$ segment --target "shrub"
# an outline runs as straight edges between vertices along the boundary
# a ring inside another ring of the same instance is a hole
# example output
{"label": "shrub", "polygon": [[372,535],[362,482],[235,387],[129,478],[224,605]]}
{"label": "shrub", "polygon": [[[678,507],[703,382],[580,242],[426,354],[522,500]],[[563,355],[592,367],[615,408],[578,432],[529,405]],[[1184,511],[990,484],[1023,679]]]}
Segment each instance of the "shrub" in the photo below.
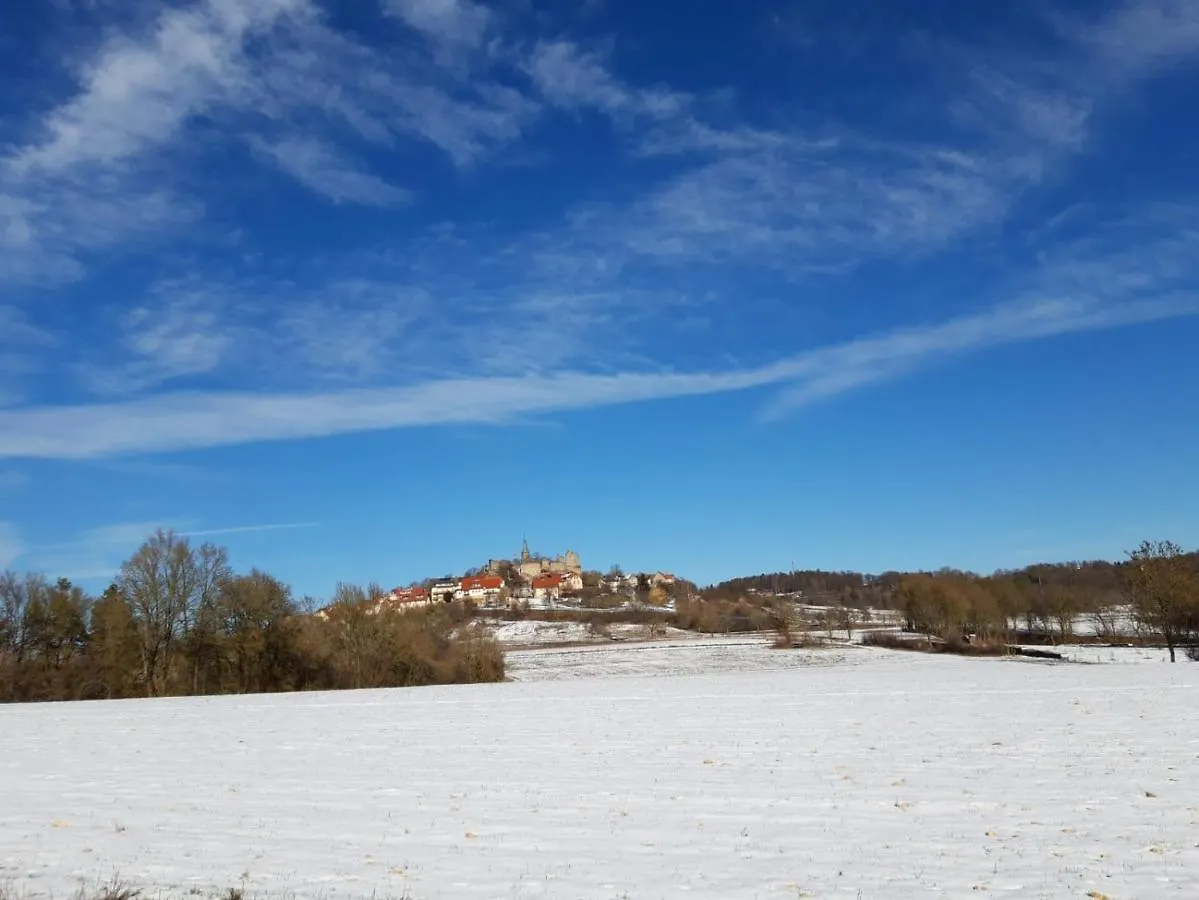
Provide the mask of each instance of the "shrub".
{"label": "shrub", "polygon": [[798,615],[793,605],[784,602],[774,605],[770,610],[771,626],[777,636],[772,646],[776,649],[788,649],[806,644],[807,637],[806,632],[802,630]]}
{"label": "shrub", "polygon": [[909,633],[898,633],[890,631],[869,631],[862,634],[862,643],[867,646],[927,653],[950,653],[968,656],[1002,656],[1010,654],[1007,645],[1001,642],[989,641],[968,641],[958,637],[947,639],[935,638],[925,635],[913,635]]}
{"label": "shrub", "polygon": [[318,623],[310,633],[311,646],[308,651],[319,663],[318,676],[327,680],[326,688],[394,687],[465,682],[502,680],[504,676],[503,655],[499,645],[484,627],[461,625],[462,611],[444,606],[406,612],[394,611],[372,612],[369,606],[353,604],[331,610],[328,621]]}
{"label": "shrub", "polygon": [[717,633],[741,633],[770,630],[773,626],[772,608],[763,604],[755,604],[743,599],[735,601],[695,598],[678,600],[672,623],[682,629],[712,634]]}
{"label": "shrub", "polygon": [[861,641],[863,645],[891,649],[925,652],[935,652],[939,643],[924,635],[914,636],[900,634],[890,631],[869,631],[862,634]]}
{"label": "shrub", "polygon": [[469,626],[464,632],[459,632],[444,665],[452,665],[453,677],[438,680],[462,683],[502,682],[505,677],[505,661],[502,649],[492,633],[486,628],[478,624]]}
{"label": "shrub", "polygon": [[943,642],[940,646],[938,651],[968,656],[1001,656],[1010,655],[1007,645],[1001,642],[987,641],[968,641],[958,637],[954,637]]}

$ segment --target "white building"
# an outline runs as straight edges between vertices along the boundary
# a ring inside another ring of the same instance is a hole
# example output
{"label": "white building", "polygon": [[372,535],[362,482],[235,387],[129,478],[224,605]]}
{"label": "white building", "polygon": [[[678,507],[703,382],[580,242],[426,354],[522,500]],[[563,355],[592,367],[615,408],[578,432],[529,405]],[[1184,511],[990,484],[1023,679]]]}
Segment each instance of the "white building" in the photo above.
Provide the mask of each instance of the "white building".
{"label": "white building", "polygon": [[478,604],[497,601],[502,594],[506,585],[504,579],[498,576],[473,576],[462,579],[455,596],[461,599],[468,599]]}
{"label": "white building", "polygon": [[460,588],[459,582],[440,582],[433,585],[430,589],[430,593],[431,597],[434,602],[448,602],[454,599]]}

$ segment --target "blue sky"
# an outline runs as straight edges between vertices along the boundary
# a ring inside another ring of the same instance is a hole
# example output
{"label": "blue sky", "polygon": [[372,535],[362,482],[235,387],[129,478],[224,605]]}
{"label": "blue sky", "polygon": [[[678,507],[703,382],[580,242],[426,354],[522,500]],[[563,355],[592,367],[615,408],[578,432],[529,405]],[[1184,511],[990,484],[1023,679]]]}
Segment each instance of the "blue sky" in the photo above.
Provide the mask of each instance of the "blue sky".
{"label": "blue sky", "polygon": [[463,569],[529,541],[547,552],[576,548],[588,567],[665,568],[702,582],[792,566],[876,570],[950,565],[984,570],[1048,559],[1116,557],[1149,536],[1198,545],[1199,168],[1199,6],[1189,0],[986,4],[939,2],[473,3],[468,0],[212,0],[174,5],[106,0],[50,0],[6,8],[0,32],[0,563],[102,586],[144,535],[160,525],[228,545],[237,567],[262,566],[310,594],[327,595],[338,580],[400,582]]}

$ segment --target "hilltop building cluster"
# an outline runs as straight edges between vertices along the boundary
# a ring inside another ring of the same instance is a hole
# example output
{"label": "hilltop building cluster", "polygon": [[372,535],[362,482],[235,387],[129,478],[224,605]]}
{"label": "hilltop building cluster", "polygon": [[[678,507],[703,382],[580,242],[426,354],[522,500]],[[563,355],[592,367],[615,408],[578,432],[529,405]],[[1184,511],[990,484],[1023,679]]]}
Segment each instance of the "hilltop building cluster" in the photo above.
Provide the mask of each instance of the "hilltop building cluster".
{"label": "hilltop building cluster", "polygon": [[[426,581],[422,584],[395,588],[379,599],[375,605],[375,611],[417,609],[436,604],[467,600],[480,608],[500,608],[521,604],[544,608],[558,602],[582,605],[585,586],[582,562],[579,554],[571,549],[551,558],[533,554],[525,540],[520,551],[511,559],[490,559],[482,569],[453,580]],[[673,585],[676,577],[666,572],[626,574],[613,569],[606,577],[593,572],[587,583],[594,594],[621,595],[631,598],[642,592]],[[327,609],[316,614],[326,618]]]}

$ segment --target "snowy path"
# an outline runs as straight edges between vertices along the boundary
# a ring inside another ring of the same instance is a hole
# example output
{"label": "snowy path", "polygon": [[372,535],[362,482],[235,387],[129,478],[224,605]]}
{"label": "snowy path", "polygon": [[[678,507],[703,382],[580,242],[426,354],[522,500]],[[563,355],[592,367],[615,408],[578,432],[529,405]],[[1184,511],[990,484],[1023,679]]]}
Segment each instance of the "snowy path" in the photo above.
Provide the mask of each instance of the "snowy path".
{"label": "snowy path", "polygon": [[[0,707],[0,879],[35,897],[119,875],[143,888],[222,890],[243,884],[248,895],[312,897],[511,898],[904,898],[949,897],[1084,898],[1092,890],[1117,900],[1199,897],[1199,665],[1067,666],[848,650],[817,664],[757,648],[723,648],[723,665],[750,670],[665,678],[670,658],[682,670],[701,667],[696,657],[629,647],[622,677],[578,677],[583,670],[559,659],[560,680],[401,691]],[[552,678],[551,660],[514,659],[517,677]],[[574,657],[621,651],[606,647],[574,651]]]}

